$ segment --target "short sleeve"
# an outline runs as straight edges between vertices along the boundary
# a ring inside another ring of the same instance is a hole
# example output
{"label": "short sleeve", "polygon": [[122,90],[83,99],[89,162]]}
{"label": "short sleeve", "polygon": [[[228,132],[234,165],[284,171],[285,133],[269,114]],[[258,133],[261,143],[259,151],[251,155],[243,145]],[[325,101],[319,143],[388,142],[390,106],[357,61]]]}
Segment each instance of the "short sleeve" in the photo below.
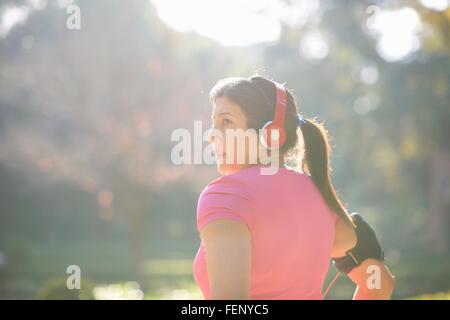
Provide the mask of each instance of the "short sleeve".
{"label": "short sleeve", "polygon": [[248,228],[251,229],[251,203],[249,195],[245,185],[237,179],[226,176],[220,178],[213,181],[204,188],[199,197],[197,207],[197,227],[200,232],[207,223],[220,219],[225,219],[239,221],[247,225]]}

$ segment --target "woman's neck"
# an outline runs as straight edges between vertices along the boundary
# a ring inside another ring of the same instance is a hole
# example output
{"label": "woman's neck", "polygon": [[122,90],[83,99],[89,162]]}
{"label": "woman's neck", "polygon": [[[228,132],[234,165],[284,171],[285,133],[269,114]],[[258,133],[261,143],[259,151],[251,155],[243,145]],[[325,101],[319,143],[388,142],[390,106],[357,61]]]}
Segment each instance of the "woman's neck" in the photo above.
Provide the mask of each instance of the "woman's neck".
{"label": "woman's neck", "polygon": [[[276,165],[280,168],[286,168],[285,161],[284,162],[284,157],[280,157],[278,161],[278,165]],[[263,165],[259,159],[257,165]],[[269,163],[269,165],[274,165],[271,163]],[[250,166],[252,166],[251,164]]]}

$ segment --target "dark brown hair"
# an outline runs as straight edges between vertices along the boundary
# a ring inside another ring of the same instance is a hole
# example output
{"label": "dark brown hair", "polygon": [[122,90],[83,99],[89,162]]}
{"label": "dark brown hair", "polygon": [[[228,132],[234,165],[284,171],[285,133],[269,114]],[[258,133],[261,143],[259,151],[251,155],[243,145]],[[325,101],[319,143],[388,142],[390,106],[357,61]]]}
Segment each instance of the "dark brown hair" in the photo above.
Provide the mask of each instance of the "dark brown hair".
{"label": "dark brown hair", "polygon": [[[267,122],[273,119],[276,103],[276,88],[274,82],[262,76],[254,75],[249,78],[231,77],[220,80],[210,91],[210,100],[212,104],[216,99],[223,96],[240,106],[247,118],[247,128],[258,130]],[[302,170],[311,177],[328,206],[348,223],[353,223],[347,210],[341,201],[331,182],[331,173],[330,156],[331,150],[329,142],[328,132],[322,124],[313,119],[303,118],[307,121],[300,127],[304,144],[304,154],[301,162]],[[298,144],[297,121],[298,107],[292,92],[286,88],[287,94],[287,109],[285,119],[286,141],[279,151],[282,158]]]}

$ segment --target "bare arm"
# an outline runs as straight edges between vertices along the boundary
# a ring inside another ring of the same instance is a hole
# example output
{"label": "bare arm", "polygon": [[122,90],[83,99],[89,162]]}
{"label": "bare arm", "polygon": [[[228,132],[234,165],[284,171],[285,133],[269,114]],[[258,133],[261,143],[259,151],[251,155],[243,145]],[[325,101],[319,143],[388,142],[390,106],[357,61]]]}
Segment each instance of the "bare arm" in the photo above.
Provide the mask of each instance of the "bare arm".
{"label": "bare arm", "polygon": [[383,262],[375,259],[367,259],[359,266],[354,268],[348,275],[353,282],[357,285],[353,298],[355,300],[381,300],[390,299],[395,285],[395,279]]}
{"label": "bare arm", "polygon": [[[348,275],[351,280],[355,283],[357,287],[354,294],[353,299],[358,300],[369,300],[390,299],[395,285],[395,279],[383,262],[375,259],[367,259],[360,265],[352,270]],[[354,228],[339,218],[336,224],[335,238],[332,256],[335,257],[339,257],[344,256],[346,252],[354,247],[357,242],[356,234]]]}
{"label": "bare arm", "polygon": [[226,300],[230,299],[243,300],[250,299],[251,250],[251,240],[250,233],[245,224],[237,221],[220,219],[209,223],[202,229],[200,234],[205,244],[207,269],[209,280],[211,300]]}

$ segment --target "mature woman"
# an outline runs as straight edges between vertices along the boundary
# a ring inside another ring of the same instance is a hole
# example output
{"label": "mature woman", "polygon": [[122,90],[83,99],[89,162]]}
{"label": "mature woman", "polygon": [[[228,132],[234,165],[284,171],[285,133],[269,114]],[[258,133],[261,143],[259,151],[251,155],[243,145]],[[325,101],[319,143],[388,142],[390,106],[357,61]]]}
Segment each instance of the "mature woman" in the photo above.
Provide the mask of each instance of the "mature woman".
{"label": "mature woman", "polygon": [[[197,205],[197,226],[200,233],[201,243],[194,262],[194,277],[206,299],[324,299],[322,290],[331,259],[348,275],[357,286],[353,299],[389,299],[394,286],[394,279],[384,264],[381,252],[372,229],[349,214],[337,195],[330,180],[329,147],[327,132],[322,125],[300,116],[293,94],[281,85],[264,77],[254,76],[248,78],[227,78],[219,81],[209,93],[213,109],[213,129],[220,134],[210,134],[209,141],[213,146],[221,177],[209,183],[202,191]],[[239,129],[249,132],[244,138],[244,143],[234,143],[227,134]],[[276,170],[271,174],[264,174],[262,170],[276,163]],[[256,134],[258,139],[257,150],[252,150],[251,138]],[[295,163],[299,164],[302,170],[295,170]],[[277,160],[267,164],[267,159],[273,159]],[[262,134],[257,134],[263,128]]]}

